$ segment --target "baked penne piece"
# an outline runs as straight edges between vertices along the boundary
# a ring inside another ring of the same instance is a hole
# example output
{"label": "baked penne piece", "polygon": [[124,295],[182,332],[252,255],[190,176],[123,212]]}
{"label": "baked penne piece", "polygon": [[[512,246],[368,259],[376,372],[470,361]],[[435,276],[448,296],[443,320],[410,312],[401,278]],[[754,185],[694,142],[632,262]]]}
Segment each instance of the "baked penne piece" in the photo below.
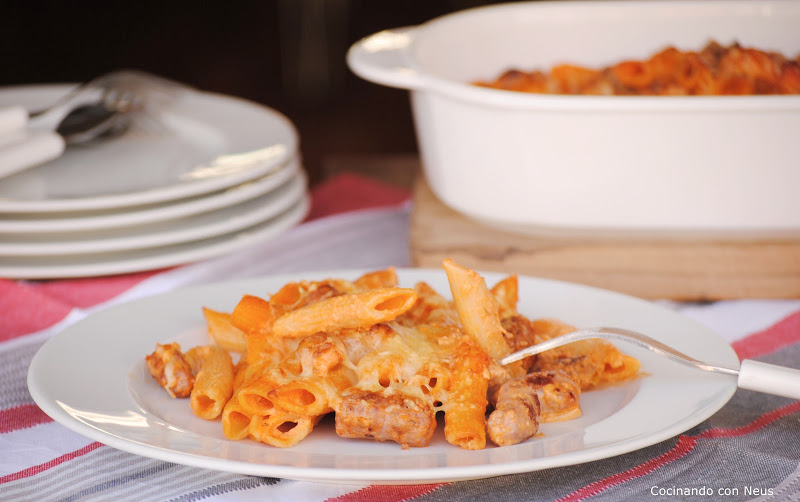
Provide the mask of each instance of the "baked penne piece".
{"label": "baked penne piece", "polygon": [[216,311],[203,306],[202,311],[207,323],[208,335],[212,342],[226,350],[241,354],[245,352],[247,348],[247,335],[241,330],[232,324],[230,313]]}
{"label": "baked penne piece", "polygon": [[366,273],[354,281],[353,284],[358,290],[365,290],[385,288],[393,288],[398,286],[398,278],[394,267],[390,267],[385,269]]}
{"label": "baked penne piece", "polygon": [[510,275],[497,283],[490,290],[492,294],[497,300],[499,307],[499,318],[504,319],[518,314],[517,310],[518,296],[518,277],[515,275]]}
{"label": "baked penne piece", "polygon": [[357,289],[351,282],[340,279],[328,279],[320,281],[310,281],[292,282],[285,285],[277,292],[271,296],[269,300],[275,309],[278,316],[286,312],[300,308],[334,296],[338,296],[347,293],[353,292]]}
{"label": "baked penne piece", "polygon": [[271,415],[262,417],[254,417],[249,424],[248,432],[255,440],[277,447],[284,448],[293,446],[309,435],[321,416],[305,416],[277,409]]}
{"label": "baked penne piece", "polygon": [[[622,353],[610,341],[591,339],[574,342],[544,353],[538,354],[531,369],[537,371],[562,371],[571,376],[580,386],[581,390],[585,391],[604,385],[630,380],[638,374],[641,364],[637,359]],[[538,342],[569,333],[576,329],[572,326],[559,320],[547,319],[533,321],[534,335]]]}
{"label": "baked penne piece", "polygon": [[545,341],[554,337],[569,333],[575,330],[575,327],[563,321],[557,319],[543,318],[541,319],[535,319],[531,321],[531,326],[533,330],[535,344]]}
{"label": "baked penne piece", "polygon": [[436,324],[446,326],[460,326],[458,314],[453,303],[445,298],[436,291],[428,284],[424,282],[418,282],[414,288],[417,293],[417,299],[414,305],[406,312],[398,318],[398,322],[405,325]]}
{"label": "baked penne piece", "polygon": [[273,406],[301,415],[320,415],[332,411],[331,405],[340,391],[354,384],[358,380],[352,365],[347,365],[346,350],[344,345],[339,339],[320,333],[302,339],[296,350],[279,363],[264,369],[243,385],[238,397],[242,406],[262,415],[270,413]]}
{"label": "baked penne piece", "polygon": [[472,339],[466,337],[456,346],[451,368],[450,385],[450,396],[444,408],[445,412],[445,437],[448,442],[466,449],[481,449],[485,447],[486,441],[486,420],[485,415],[488,402],[487,397],[489,378],[488,368],[490,361],[486,353],[478,347]]}
{"label": "baked penne piece", "polygon": [[269,397],[270,392],[277,387],[276,383],[265,375],[247,380],[238,390],[235,397],[242,409],[253,415],[267,415],[273,412],[275,408],[275,404]]}
{"label": "baked penne piece", "polygon": [[195,415],[205,419],[215,419],[221,414],[224,407],[233,394],[234,380],[234,365],[230,354],[222,348],[214,345],[191,348],[187,353],[187,359],[191,360],[195,376],[193,388],[190,395],[190,405]]}
{"label": "baked penne piece", "polygon": [[234,367],[234,391],[239,388],[240,388],[243,383],[248,372],[248,365],[246,355],[243,355],[239,360]]}
{"label": "baked penne piece", "polygon": [[300,415],[323,415],[333,410],[331,404],[336,398],[338,391],[334,385],[324,379],[317,377],[310,377],[289,381],[271,390],[268,396],[271,402],[288,411]]}
{"label": "baked penne piece", "polygon": [[381,288],[378,289],[332,297],[289,312],[276,319],[273,325],[273,333],[279,337],[303,337],[319,332],[331,332],[343,329],[353,329],[366,328],[375,324],[392,320],[410,308],[416,299],[416,291],[408,288]]}
{"label": "baked penne piece", "polygon": [[498,301],[491,293],[482,277],[474,271],[458,265],[450,259],[445,259],[442,265],[446,273],[457,312],[465,333],[476,341],[481,348],[487,352],[492,359],[497,360],[511,353],[501,323],[499,314],[500,308]]}
{"label": "baked penne piece", "polygon": [[242,407],[235,395],[225,406],[221,415],[221,422],[223,434],[228,438],[232,440],[240,440],[246,438],[249,433],[249,427],[252,419],[258,417]]}
{"label": "baked penne piece", "polygon": [[270,302],[262,298],[251,295],[244,295],[236,305],[231,315],[231,324],[246,333],[247,341],[246,359],[248,364],[254,364],[265,358],[276,360],[282,356],[281,344],[276,344],[272,339],[273,324],[277,316],[274,308]]}

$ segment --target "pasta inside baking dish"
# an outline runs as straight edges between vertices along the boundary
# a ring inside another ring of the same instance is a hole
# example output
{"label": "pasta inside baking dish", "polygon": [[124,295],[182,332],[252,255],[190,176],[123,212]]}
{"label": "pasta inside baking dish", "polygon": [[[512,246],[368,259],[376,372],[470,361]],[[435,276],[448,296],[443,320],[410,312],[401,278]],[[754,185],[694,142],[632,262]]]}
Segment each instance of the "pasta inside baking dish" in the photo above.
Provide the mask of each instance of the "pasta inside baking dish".
{"label": "pasta inside baking dish", "polygon": [[152,377],[174,398],[189,398],[189,406],[198,417],[219,421],[226,437],[236,440],[247,438],[277,447],[291,447],[309,435],[322,417],[333,413],[336,433],[341,437],[396,442],[404,448],[428,446],[440,420],[448,443],[467,449],[482,449],[490,442],[499,446],[513,445],[535,437],[540,423],[572,419],[581,415],[580,394],[595,388],[636,378],[640,368],[640,361],[617,350],[611,343],[600,340],[581,341],[502,367],[496,361],[515,351],[571,331],[575,328],[557,319],[530,319],[517,310],[518,292],[517,276],[510,275],[489,288],[481,275],[448,259],[443,262],[452,301],[423,281],[410,288],[399,287],[395,268],[374,271],[352,280],[338,278],[288,283],[266,298],[244,294],[230,313],[203,308],[210,344],[183,350],[178,343],[159,344],[145,360]]}
{"label": "pasta inside baking dish", "polygon": [[723,46],[712,40],[700,51],[685,51],[669,46],[645,60],[626,60],[613,65],[597,69],[570,64],[557,65],[548,70],[531,70],[509,69],[492,81],[474,81],[477,86],[522,92],[577,95],[729,95],[800,94],[800,53],[793,59],[776,52],[770,52],[734,43],[728,46]]}

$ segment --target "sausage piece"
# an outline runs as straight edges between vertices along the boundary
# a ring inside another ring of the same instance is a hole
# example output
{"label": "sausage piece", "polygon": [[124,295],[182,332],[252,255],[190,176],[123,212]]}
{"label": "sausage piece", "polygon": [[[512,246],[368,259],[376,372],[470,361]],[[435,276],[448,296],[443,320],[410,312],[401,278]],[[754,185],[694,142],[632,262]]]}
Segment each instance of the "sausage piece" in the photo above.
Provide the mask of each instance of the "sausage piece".
{"label": "sausage piece", "polygon": [[436,428],[435,412],[430,404],[411,396],[400,393],[384,394],[370,391],[356,390],[346,394],[336,408],[335,427],[338,435],[345,438],[364,438],[382,441],[395,441],[405,449],[412,447],[423,447],[428,445]]}
{"label": "sausage piece", "polygon": [[580,385],[569,375],[561,371],[532,372],[522,377],[508,379],[493,389],[490,400],[494,408],[487,421],[487,431],[491,440],[499,446],[513,445],[526,440],[536,434],[540,423],[571,419],[580,416]]}
{"label": "sausage piece", "polygon": [[536,388],[522,378],[515,378],[506,381],[497,388],[491,397],[491,401],[495,408],[489,416],[487,423],[487,431],[492,442],[499,446],[507,446],[522,442],[530,438],[538,431],[539,423],[540,406]]}
{"label": "sausage piece", "polygon": [[189,397],[194,385],[194,376],[190,362],[181,351],[180,345],[176,343],[169,344],[157,344],[154,352],[145,358],[147,368],[155,380],[174,398]]}

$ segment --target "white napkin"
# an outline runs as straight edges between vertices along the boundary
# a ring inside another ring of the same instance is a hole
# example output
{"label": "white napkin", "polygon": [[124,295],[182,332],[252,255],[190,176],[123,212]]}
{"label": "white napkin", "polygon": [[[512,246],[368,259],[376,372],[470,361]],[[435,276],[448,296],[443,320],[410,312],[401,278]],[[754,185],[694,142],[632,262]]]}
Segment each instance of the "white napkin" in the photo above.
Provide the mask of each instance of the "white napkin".
{"label": "white napkin", "polygon": [[0,109],[0,178],[10,175],[28,168],[36,166],[58,157],[63,153],[65,146],[64,138],[52,131],[32,130],[28,128],[28,114],[25,108],[21,106],[13,106]]}

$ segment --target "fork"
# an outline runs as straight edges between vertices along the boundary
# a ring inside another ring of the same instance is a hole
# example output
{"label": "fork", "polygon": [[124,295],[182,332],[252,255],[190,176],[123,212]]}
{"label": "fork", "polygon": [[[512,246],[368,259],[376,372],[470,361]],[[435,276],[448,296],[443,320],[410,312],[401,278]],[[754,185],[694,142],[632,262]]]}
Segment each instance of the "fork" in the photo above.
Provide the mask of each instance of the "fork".
{"label": "fork", "polygon": [[580,329],[525,348],[506,356],[498,361],[503,366],[545,351],[553,349],[576,341],[590,339],[605,339],[630,343],[682,364],[708,372],[737,377],[737,387],[775,395],[800,399],[800,370],[765,363],[748,359],[742,360],[739,369],[710,364],[691,357],[661,342],[641,333],[621,328],[602,327],[598,328]]}
{"label": "fork", "polygon": [[158,116],[158,112],[163,110],[190,87],[183,84],[137,70],[120,70],[103,75],[76,87],[47,107],[31,111],[20,105],[0,108],[0,178],[47,162],[61,155],[66,145],[85,143],[100,138],[104,139],[120,135],[135,122],[139,130],[162,135],[167,128]]}
{"label": "fork", "polygon": [[98,77],[79,85],[47,107],[27,112],[33,127],[43,127],[57,131],[71,144],[89,141],[110,132],[118,134],[127,129],[132,119],[139,117],[146,112],[151,113],[168,105],[189,87],[184,84],[138,70],[118,70]]}
{"label": "fork", "polygon": [[188,89],[187,85],[142,71],[126,69],[104,74],[77,86],[52,104],[44,108],[28,112],[30,118],[38,118],[68,104],[72,103],[81,96],[93,92],[102,91],[101,100],[111,109],[123,112],[142,108],[146,105],[160,105],[174,98],[178,92]]}

